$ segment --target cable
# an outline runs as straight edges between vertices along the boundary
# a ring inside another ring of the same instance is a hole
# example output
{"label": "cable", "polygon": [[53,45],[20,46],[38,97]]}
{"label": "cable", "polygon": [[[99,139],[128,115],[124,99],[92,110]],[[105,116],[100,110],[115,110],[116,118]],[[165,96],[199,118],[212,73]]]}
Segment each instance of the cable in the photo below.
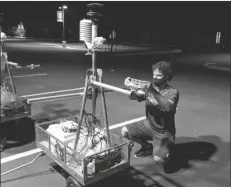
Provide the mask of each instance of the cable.
{"label": "cable", "polygon": [[[102,148],[102,144],[101,140],[104,138],[106,139],[106,137],[102,136],[104,137],[99,136],[100,132],[101,134],[100,128],[101,130],[100,124],[100,120],[95,116],[93,114],[84,112],[83,116],[84,120],[85,129],[82,128],[80,131],[82,137],[85,137],[85,143],[82,147],[82,148],[78,153],[80,154],[86,147],[88,145],[89,137],[91,137],[92,144],[96,144],[96,142],[93,142],[94,139],[99,138],[99,142],[97,142],[97,143],[101,142],[101,146],[100,151]],[[62,160],[64,160],[64,149],[57,141],[57,145],[55,147],[55,151],[58,157]],[[77,130],[77,125],[72,124],[72,128],[71,129],[63,128],[61,129],[65,132],[71,132],[75,131],[73,129]],[[84,133],[83,130],[87,130],[87,133]],[[98,131],[95,130],[98,129]]]}

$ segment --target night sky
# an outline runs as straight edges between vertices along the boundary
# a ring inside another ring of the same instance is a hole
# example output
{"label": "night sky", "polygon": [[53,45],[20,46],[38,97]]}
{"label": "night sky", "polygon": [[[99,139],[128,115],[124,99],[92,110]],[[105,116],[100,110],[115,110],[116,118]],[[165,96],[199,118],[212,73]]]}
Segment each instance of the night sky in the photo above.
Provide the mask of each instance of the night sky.
{"label": "night sky", "polygon": [[[213,35],[218,31],[226,33],[231,33],[231,2],[184,2],[168,2],[164,1],[162,2],[146,1],[148,2],[131,1],[105,2],[101,1],[104,5],[103,16],[101,19],[100,34],[106,37],[110,29],[115,28],[117,32],[118,39],[139,40],[146,33],[158,33],[165,36],[166,40],[172,41],[180,35],[182,40],[187,35],[198,33],[205,35]],[[3,30],[8,31],[22,21],[27,31],[27,35],[42,37],[59,37],[62,30],[62,23],[58,23],[56,20],[56,12],[59,6],[63,4],[67,5],[68,9],[65,15],[65,19],[67,38],[73,39],[78,39],[79,21],[86,16],[87,9],[86,4],[93,3],[88,1],[84,2],[70,1],[63,2],[59,1],[42,2],[12,2],[6,1],[0,3],[0,12],[4,12],[4,17]],[[226,34],[226,40],[231,37]],[[48,31],[44,31],[45,27]]]}

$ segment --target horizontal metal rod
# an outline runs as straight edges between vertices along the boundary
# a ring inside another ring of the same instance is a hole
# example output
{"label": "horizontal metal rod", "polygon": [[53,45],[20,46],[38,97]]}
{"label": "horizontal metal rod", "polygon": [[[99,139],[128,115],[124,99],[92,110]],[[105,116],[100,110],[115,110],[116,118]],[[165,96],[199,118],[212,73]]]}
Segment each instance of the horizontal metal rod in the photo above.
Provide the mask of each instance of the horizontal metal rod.
{"label": "horizontal metal rod", "polygon": [[40,67],[40,64],[34,65],[36,64],[30,64],[32,65],[28,65],[25,67],[29,68],[33,67],[34,68]]}
{"label": "horizontal metal rod", "polygon": [[21,66],[17,63],[12,62],[8,61],[7,61],[9,65],[15,66],[11,69],[15,70],[22,69],[29,69],[27,68],[34,69],[40,67],[40,64],[34,65],[34,64],[23,66]]}
{"label": "horizontal metal rod", "polygon": [[72,96],[68,97],[60,98],[50,99],[46,100],[36,101],[36,103],[49,102],[58,100],[61,101],[59,100],[71,99],[82,96],[82,95],[78,96],[74,96],[70,97]]}
{"label": "horizontal metal rod", "polygon": [[36,94],[26,95],[21,96],[25,98],[31,97],[45,95],[53,94],[65,92],[77,91],[78,90],[84,89],[84,87],[80,87],[82,88],[78,88],[63,90],[49,92],[45,92]]}
{"label": "horizontal metal rod", "polygon": [[113,86],[99,82],[95,81],[92,81],[91,83],[96,86],[97,86],[111,90],[117,92],[130,96],[128,95],[131,95],[131,91],[130,91],[123,89]]}
{"label": "horizontal metal rod", "polygon": [[32,69],[40,67],[39,63],[38,65],[30,64],[32,65],[20,66],[20,65],[15,68],[16,69],[23,69],[28,68]]}
{"label": "horizontal metal rod", "polygon": [[77,96],[83,96],[83,93],[71,93],[73,94],[69,94],[59,95],[53,96],[41,97],[28,99],[28,103],[43,101],[48,100],[52,100],[60,98],[67,98]]}
{"label": "horizontal metal rod", "polygon": [[24,167],[25,167],[34,163],[43,153],[44,152],[40,152],[32,161],[27,163],[15,168],[3,173],[1,173],[1,177],[2,176],[12,172]]}
{"label": "horizontal metal rod", "polygon": [[13,62],[9,61],[7,61],[8,64],[14,66],[18,66],[18,63]]}

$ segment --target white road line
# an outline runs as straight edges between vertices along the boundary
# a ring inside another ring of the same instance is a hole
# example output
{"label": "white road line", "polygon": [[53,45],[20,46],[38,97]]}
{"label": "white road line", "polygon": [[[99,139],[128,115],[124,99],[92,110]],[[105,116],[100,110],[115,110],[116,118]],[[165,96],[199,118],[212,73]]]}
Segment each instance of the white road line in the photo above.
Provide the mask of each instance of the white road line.
{"label": "white road line", "polygon": [[125,126],[129,124],[130,124],[141,121],[146,119],[146,116],[145,116],[131,120],[126,121],[121,123],[116,124],[109,127],[110,130],[115,129],[120,127]]}
{"label": "white road line", "polygon": [[48,74],[46,73],[42,73],[44,74],[34,74],[28,75],[24,75],[12,76],[15,78],[20,78],[29,77],[40,76],[44,76]]}
{"label": "white road line", "polygon": [[37,43],[40,45],[44,45],[49,46],[53,47],[51,46],[56,47],[62,47],[60,43],[60,45],[56,44],[48,43]]}
{"label": "white road line", "polygon": [[[1,159],[1,164],[2,164],[12,161],[25,157],[38,153],[42,150],[38,148],[37,148],[35,149],[21,153],[7,157]],[[130,124],[144,120],[146,117],[144,116],[142,117],[141,117],[134,119],[130,120],[120,123],[113,125],[109,127],[110,130],[118,128]]]}
{"label": "white road line", "polygon": [[175,54],[182,53],[182,50],[179,50],[175,49],[177,50],[162,51],[146,51],[140,52],[142,51],[137,52],[133,51],[135,52],[120,53],[116,54],[116,53],[110,55],[113,56],[132,56],[136,55],[134,56],[143,55],[153,55],[157,54],[155,55],[162,54]]}
{"label": "white road line", "polygon": [[226,67],[222,64],[214,63],[205,63],[203,66],[204,68],[216,70],[221,71],[225,71],[230,72],[230,67]]}
{"label": "white road line", "polygon": [[56,44],[46,43],[39,43],[39,45],[44,45],[48,47],[51,47],[63,49],[79,50],[87,50],[85,48],[81,46],[69,47],[68,46],[65,48],[63,48],[61,44],[60,45]]}
{"label": "white road line", "polygon": [[1,160],[1,164],[9,162],[17,159],[29,156],[33,154],[41,152],[41,149],[37,148],[35,149],[21,153],[7,157],[6,157],[2,159]]}
{"label": "white road line", "polygon": [[83,47],[80,46],[76,47],[66,47],[67,49],[76,50],[80,50],[85,51],[87,50]]}
{"label": "white road line", "polygon": [[60,46],[55,44],[43,43],[38,43],[39,45],[43,45],[47,47],[57,48],[61,48],[59,49],[63,48],[60,44]]}

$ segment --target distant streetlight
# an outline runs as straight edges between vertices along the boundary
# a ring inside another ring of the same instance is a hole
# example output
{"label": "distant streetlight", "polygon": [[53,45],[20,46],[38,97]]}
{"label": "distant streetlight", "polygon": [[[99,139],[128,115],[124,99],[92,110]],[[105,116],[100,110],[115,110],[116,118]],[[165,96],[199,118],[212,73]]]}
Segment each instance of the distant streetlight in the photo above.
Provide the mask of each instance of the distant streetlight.
{"label": "distant streetlight", "polygon": [[61,7],[60,5],[59,9],[62,10],[62,15],[63,29],[62,44],[63,47],[66,47],[65,32],[65,11],[68,7],[65,5],[64,5]]}

